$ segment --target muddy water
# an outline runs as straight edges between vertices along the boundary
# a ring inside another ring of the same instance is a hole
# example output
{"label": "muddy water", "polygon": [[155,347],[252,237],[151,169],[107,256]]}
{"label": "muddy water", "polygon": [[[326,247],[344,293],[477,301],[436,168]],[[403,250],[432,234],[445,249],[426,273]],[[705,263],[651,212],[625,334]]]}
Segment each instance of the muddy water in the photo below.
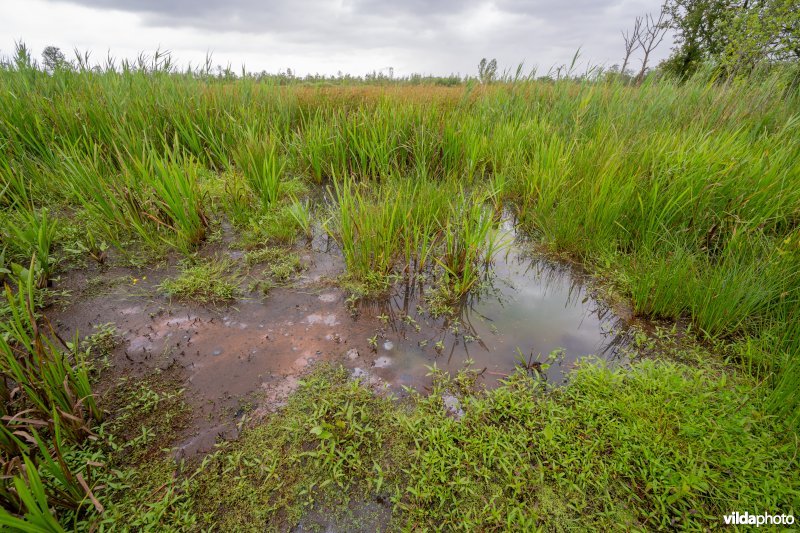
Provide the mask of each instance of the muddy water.
{"label": "muddy water", "polygon": [[[296,386],[300,375],[318,360],[340,362],[371,385],[402,394],[404,385],[422,390],[430,384],[429,366],[455,372],[471,361],[487,386],[493,386],[521,362],[542,362],[554,350],[561,349],[559,358],[544,373],[549,381],[559,383],[579,358],[590,353],[613,360],[626,323],[594,299],[575,273],[562,266],[527,256],[516,243],[499,255],[481,287],[461,308],[456,319],[433,318],[420,310],[426,287],[401,284],[387,300],[361,303],[354,314],[347,307],[344,294],[330,282],[343,270],[341,258],[328,240],[317,238],[302,258],[308,269],[289,287],[275,289],[265,298],[252,293],[223,309],[170,301],[157,292],[158,281],[176,272],[169,268],[148,272],[106,272],[108,291],[80,296],[65,311],[51,315],[63,334],[90,333],[95,325],[114,323],[123,339],[113,356],[112,366],[119,375],[150,375],[154,372],[176,372],[185,380],[187,397],[195,412],[192,429],[178,446],[181,455],[209,451],[218,437],[230,437],[245,407],[254,407],[256,416],[281,405]],[[79,294],[89,275],[77,272],[64,283]]]}

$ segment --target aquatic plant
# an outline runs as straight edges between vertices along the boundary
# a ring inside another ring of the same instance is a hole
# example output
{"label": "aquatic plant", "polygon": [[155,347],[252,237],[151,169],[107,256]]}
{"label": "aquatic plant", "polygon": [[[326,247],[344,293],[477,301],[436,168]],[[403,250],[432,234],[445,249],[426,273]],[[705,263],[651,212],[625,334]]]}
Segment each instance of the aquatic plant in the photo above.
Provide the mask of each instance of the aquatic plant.
{"label": "aquatic plant", "polygon": [[287,163],[280,155],[274,142],[268,136],[261,136],[249,129],[241,144],[234,153],[234,160],[244,175],[251,188],[258,198],[263,209],[267,209],[278,201],[283,173]]}
{"label": "aquatic plant", "polygon": [[143,238],[150,238],[150,234],[141,223],[145,221],[155,223],[156,235],[168,244],[188,253],[205,239],[208,221],[204,211],[202,193],[199,187],[197,176],[197,164],[190,156],[186,156],[177,149],[169,151],[166,157],[159,156],[156,151],[151,149],[140,158],[130,157],[123,164],[123,173],[131,191],[137,187],[139,193],[131,197],[132,205],[130,211],[136,227]]}
{"label": "aquatic plant", "polygon": [[[449,222],[442,230],[443,244],[441,259],[437,257],[437,262],[445,269],[445,283],[452,287],[455,295],[459,297],[469,292],[478,282],[499,249],[498,232],[495,231],[495,220],[492,212],[487,209],[481,198],[473,198],[468,202],[457,202],[453,204]],[[469,198],[464,193],[460,198]]]}
{"label": "aquatic plant", "polygon": [[5,295],[10,319],[3,325],[0,340],[0,372],[4,378],[17,384],[23,390],[22,401],[30,412],[27,418],[38,418],[47,422],[55,411],[68,416],[64,428],[77,441],[87,434],[92,423],[101,420],[101,414],[91,390],[87,368],[80,353],[76,351],[72,354],[73,362],[69,361],[67,354],[56,346],[51,338],[55,337],[54,333],[39,325],[34,307],[35,271],[31,268],[26,271],[26,277],[18,279],[16,295],[6,284]]}
{"label": "aquatic plant", "polygon": [[15,243],[15,247],[25,256],[34,258],[30,268],[38,274],[37,283],[39,287],[45,287],[56,265],[56,260],[53,254],[53,249],[58,226],[56,221],[48,214],[48,210],[45,208],[37,211],[24,209],[16,211],[18,220],[6,220],[6,229]]}

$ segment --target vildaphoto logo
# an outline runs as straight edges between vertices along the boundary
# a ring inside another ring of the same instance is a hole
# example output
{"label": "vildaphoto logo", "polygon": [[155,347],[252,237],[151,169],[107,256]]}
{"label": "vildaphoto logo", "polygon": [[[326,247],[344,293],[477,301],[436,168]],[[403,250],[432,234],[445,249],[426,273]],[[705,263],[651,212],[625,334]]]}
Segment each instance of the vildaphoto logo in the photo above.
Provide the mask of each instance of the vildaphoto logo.
{"label": "vildaphoto logo", "polygon": [[734,512],[723,516],[724,525],[754,525],[757,527],[764,525],[793,525],[795,521],[794,515],[771,515],[767,513],[759,514],[755,514]]}

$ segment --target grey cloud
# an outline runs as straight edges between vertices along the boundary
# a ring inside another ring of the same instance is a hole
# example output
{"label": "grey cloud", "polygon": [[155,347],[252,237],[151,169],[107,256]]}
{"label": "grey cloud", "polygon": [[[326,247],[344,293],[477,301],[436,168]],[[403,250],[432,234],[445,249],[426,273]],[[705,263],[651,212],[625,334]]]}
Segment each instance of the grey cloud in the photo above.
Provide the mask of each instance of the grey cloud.
{"label": "grey cloud", "polygon": [[442,18],[455,18],[486,5],[493,5],[501,12],[513,16],[533,17],[557,26],[600,14],[611,6],[619,4],[619,0],[500,0],[493,2],[477,0],[446,0],[433,2],[422,0],[399,1],[395,0],[345,0],[338,2],[319,0],[282,0],[267,2],[256,0],[229,0],[222,2],[215,0],[72,0],[73,3],[90,7],[121,10],[141,14],[149,25],[186,26],[225,31],[290,33],[303,28],[315,29],[328,28],[335,32],[337,24],[345,30],[357,28],[363,31],[397,29],[401,25],[408,25],[406,29],[439,27]]}
{"label": "grey cloud", "polygon": [[[387,56],[408,58],[406,63],[418,62],[422,68],[434,69],[441,74],[452,71],[472,72],[477,58],[484,55],[496,57],[507,66],[523,60],[530,64],[556,57],[566,62],[579,46],[590,60],[614,62],[621,49],[619,31],[629,25],[635,16],[658,9],[658,0],[446,0],[431,2],[423,0],[343,0],[336,2],[317,0],[279,0],[266,2],[257,0],[141,0],[67,0],[74,4],[100,9],[120,10],[140,15],[145,26],[167,28],[187,28],[210,34],[230,32],[246,35],[272,35],[286,47],[316,55],[324,51],[355,54],[367,50],[386,51]],[[141,43],[145,48],[153,43]]]}

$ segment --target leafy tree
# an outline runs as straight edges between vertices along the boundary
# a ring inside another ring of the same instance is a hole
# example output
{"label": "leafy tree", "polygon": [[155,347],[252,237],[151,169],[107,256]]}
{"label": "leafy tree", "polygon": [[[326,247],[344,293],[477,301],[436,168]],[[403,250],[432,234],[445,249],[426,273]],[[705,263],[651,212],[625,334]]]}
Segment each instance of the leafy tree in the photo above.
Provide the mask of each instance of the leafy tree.
{"label": "leafy tree", "polygon": [[758,63],[780,61],[800,61],[800,6],[793,0],[773,0],[769,1],[754,2],[735,16],[725,20],[721,29],[728,37],[720,59],[721,63],[732,73],[752,70]]}
{"label": "leafy tree", "polygon": [[730,75],[749,70],[764,62],[789,61],[800,61],[800,10],[797,5],[797,0],[666,0],[665,9],[669,15],[669,25],[674,30],[676,46],[671,57],[662,65],[665,69],[683,77],[692,74],[702,61],[713,60]]}
{"label": "leafy tree", "polygon": [[42,53],[43,63],[44,67],[47,71],[52,72],[60,68],[63,68],[67,63],[65,56],[58,47],[52,46],[47,46]]}

